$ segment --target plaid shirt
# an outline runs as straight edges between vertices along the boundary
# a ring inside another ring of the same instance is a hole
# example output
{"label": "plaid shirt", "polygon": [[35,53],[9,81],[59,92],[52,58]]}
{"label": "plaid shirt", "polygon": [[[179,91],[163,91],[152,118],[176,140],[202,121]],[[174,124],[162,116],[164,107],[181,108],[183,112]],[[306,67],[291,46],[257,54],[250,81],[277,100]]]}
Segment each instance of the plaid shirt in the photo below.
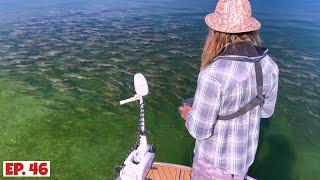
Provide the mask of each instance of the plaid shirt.
{"label": "plaid shirt", "polygon": [[[260,118],[268,118],[273,114],[277,97],[278,81],[278,68],[275,62],[267,55],[260,61],[263,69],[263,94],[266,96],[264,105],[261,107],[257,106],[252,110],[241,116],[231,120],[216,120],[218,115],[227,115],[237,111],[241,107],[256,97],[257,93],[255,76],[254,63],[246,62],[225,60],[221,58],[238,58],[233,55],[220,57],[213,63],[209,65],[199,73],[193,106],[186,116],[186,126],[191,136],[196,139],[195,152],[195,156],[208,162],[226,173],[237,174],[245,173],[253,162],[256,152],[259,138]],[[242,56],[238,56],[241,61]]]}

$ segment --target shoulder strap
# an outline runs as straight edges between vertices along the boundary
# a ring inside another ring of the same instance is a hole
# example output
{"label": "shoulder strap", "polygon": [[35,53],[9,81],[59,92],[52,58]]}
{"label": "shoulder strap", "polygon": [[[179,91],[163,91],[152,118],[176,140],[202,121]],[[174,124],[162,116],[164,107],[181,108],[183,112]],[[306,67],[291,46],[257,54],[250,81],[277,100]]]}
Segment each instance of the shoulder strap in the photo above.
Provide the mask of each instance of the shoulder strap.
{"label": "shoulder strap", "polygon": [[231,114],[222,116],[218,116],[217,120],[230,120],[245,114],[257,106],[262,106],[264,102],[264,98],[265,98],[262,93],[263,89],[263,80],[262,67],[260,61],[255,61],[257,62],[254,62],[255,67],[255,71],[257,87],[257,96],[245,105],[238,110],[238,111]]}

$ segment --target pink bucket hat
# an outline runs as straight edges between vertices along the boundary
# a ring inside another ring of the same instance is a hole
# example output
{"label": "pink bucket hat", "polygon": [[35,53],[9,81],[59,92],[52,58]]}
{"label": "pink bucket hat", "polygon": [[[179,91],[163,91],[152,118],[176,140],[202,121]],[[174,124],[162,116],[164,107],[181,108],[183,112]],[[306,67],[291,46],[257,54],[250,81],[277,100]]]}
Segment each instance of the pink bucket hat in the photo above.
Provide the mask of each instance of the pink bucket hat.
{"label": "pink bucket hat", "polygon": [[261,26],[260,22],[253,17],[252,16],[252,12],[250,2],[247,0],[219,0],[217,3],[216,8],[214,13],[209,14],[205,17],[205,21],[208,26],[212,29],[216,31],[228,33],[238,33],[254,31],[259,30]]}

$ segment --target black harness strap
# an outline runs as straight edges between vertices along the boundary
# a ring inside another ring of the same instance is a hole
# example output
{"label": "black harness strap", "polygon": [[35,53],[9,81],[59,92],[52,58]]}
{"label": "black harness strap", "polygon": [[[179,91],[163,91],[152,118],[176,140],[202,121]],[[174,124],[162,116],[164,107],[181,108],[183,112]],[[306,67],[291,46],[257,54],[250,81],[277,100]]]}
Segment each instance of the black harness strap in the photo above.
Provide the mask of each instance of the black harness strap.
{"label": "black harness strap", "polygon": [[263,80],[262,67],[260,62],[261,58],[259,61],[254,62],[255,66],[255,71],[257,87],[257,94],[256,98],[255,98],[250,101],[245,105],[238,110],[238,111],[231,114],[222,116],[218,116],[217,120],[230,120],[245,114],[257,106],[262,106],[264,102],[264,98],[265,98],[262,92],[263,92]]}

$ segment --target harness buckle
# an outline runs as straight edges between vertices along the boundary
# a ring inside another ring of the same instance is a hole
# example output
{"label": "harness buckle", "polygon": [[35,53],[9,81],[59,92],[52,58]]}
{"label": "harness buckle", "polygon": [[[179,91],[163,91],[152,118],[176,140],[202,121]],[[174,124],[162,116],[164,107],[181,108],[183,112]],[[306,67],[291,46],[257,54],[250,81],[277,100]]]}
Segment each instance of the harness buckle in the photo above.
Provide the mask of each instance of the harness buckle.
{"label": "harness buckle", "polygon": [[256,97],[260,100],[261,104],[260,102],[260,107],[262,107],[265,101],[265,96],[263,95],[259,95]]}

